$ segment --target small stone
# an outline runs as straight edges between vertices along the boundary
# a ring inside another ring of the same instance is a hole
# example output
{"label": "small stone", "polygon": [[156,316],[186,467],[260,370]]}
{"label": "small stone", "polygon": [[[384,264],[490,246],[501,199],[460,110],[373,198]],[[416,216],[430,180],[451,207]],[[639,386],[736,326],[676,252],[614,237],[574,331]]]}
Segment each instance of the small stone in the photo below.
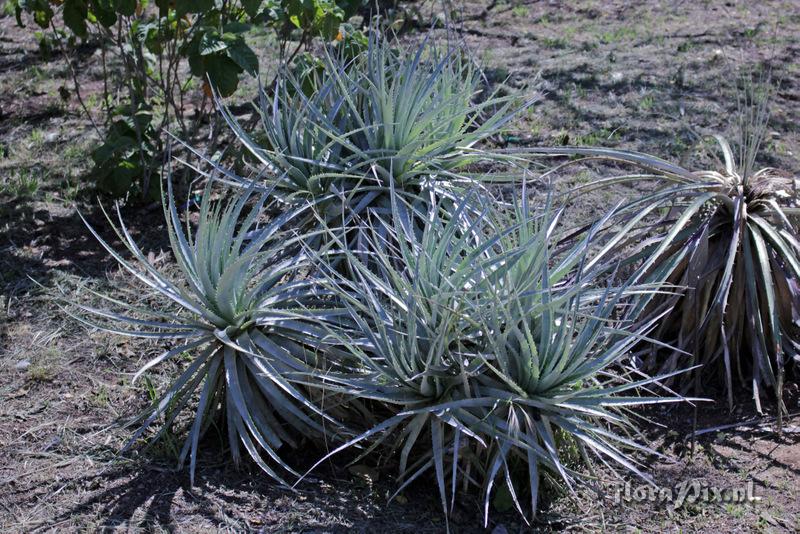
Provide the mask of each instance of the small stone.
{"label": "small stone", "polygon": [[27,360],[20,360],[20,361],[16,363],[15,368],[18,370],[23,371],[27,369],[31,366],[31,362]]}
{"label": "small stone", "polygon": [[500,524],[499,524],[492,530],[491,534],[509,534],[507,529],[504,525]]}

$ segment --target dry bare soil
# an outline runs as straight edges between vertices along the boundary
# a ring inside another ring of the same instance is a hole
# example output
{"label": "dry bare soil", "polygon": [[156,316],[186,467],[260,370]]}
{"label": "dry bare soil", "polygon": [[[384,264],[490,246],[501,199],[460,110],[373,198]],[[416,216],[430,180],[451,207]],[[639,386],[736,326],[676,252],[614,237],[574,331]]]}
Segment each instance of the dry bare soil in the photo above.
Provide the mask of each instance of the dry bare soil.
{"label": "dry bare soil", "polygon": [[[40,56],[33,32],[16,28],[12,16],[0,18],[0,532],[22,532],[98,530],[202,532],[218,530],[280,532],[441,532],[445,528],[431,484],[421,482],[389,505],[385,499],[393,481],[368,476],[370,469],[351,470],[327,464],[295,493],[276,488],[256,469],[232,470],[219,443],[207,440],[196,487],[189,487],[187,473],[174,471],[175,448],[169,442],[153,450],[117,455],[128,432],[116,425],[149,403],[146,384],[130,385],[131,372],[158,348],[90,330],[70,320],[46,297],[57,287],[70,294],[88,287],[111,290],[124,278],[86,231],[76,213],[79,208],[97,228],[106,228],[92,195],[80,193],[94,135],[72,95],[64,101],[58,87],[71,88],[61,61]],[[517,91],[539,87],[546,96],[516,123],[517,132],[503,141],[511,145],[571,144],[606,145],[648,151],[687,164],[703,160],[701,136],[728,131],[735,108],[734,80],[740,70],[768,64],[779,85],[762,162],[797,175],[800,134],[795,125],[800,113],[800,4],[789,1],[648,1],[644,2],[564,1],[466,2],[457,2],[462,34],[493,80]],[[724,408],[705,404],[699,413],[698,428],[729,426],[700,436],[692,454],[687,438],[693,413],[688,407],[647,413],[658,425],[645,423],[646,435],[666,458],[645,459],[660,486],[670,487],[694,481],[721,488],[753,487],[758,503],[695,502],[676,509],[664,503],[613,502],[614,493],[578,500],[552,493],[534,530],[609,530],[727,532],[800,530],[800,417],[789,418],[784,436],[776,436],[768,416],[757,421],[745,394],[731,415]],[[158,262],[169,262],[160,211],[137,208],[124,213],[144,248]],[[89,108],[100,82],[95,50],[86,46],[75,59]],[[483,531],[478,503],[467,501],[451,518],[453,532]],[[572,210],[588,215],[635,191],[611,188],[586,199]],[[496,533],[530,531],[514,514],[495,513],[487,528]],[[564,188],[592,177],[589,170],[563,178],[555,187]],[[425,27],[439,10],[429,1],[419,5]],[[790,393],[790,413],[799,411],[797,389]],[[299,464],[317,459],[319,452],[310,448]],[[150,379],[157,388],[166,376],[156,373]]]}

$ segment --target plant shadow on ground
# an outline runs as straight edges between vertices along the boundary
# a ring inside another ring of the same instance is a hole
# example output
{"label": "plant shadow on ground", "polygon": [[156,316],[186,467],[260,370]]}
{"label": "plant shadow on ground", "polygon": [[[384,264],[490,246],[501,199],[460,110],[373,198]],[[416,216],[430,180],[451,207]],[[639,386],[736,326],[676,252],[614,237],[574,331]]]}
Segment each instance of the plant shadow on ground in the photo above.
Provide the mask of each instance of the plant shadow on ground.
{"label": "plant shadow on ground", "polygon": [[[0,257],[0,293],[12,295],[32,290],[36,283],[49,287],[54,278],[67,274],[88,278],[101,278],[116,264],[103,247],[91,234],[75,209],[48,205],[30,199],[16,199],[4,202],[0,201],[0,244],[4,253]],[[168,250],[169,245],[160,208],[155,210],[131,210],[123,215],[126,224],[146,251]],[[87,221],[101,236],[118,249],[123,248],[99,207],[99,200],[92,203],[88,203],[80,210]],[[107,208],[113,209],[113,204],[105,202]]]}
{"label": "plant shadow on ground", "polygon": [[[77,487],[103,487],[37,528],[47,529],[72,521],[77,517],[93,517],[97,529],[110,530],[120,528],[152,530],[179,528],[188,512],[193,516],[193,528],[230,528],[236,530],[327,532],[373,532],[385,529],[389,532],[440,532],[444,527],[439,501],[420,490],[424,483],[416,484],[402,494],[400,501],[387,502],[386,497],[394,491],[393,486],[384,481],[373,481],[367,476],[351,474],[324,464],[293,491],[270,483],[255,466],[247,463],[237,471],[224,460],[227,453],[208,444],[199,459],[197,484],[190,488],[186,469],[177,472],[162,461],[145,456],[112,464],[98,473],[77,473],[68,483]],[[479,505],[473,507],[457,506],[450,524],[459,532],[483,531]],[[319,457],[319,451],[311,451],[306,459]]]}
{"label": "plant shadow on ground", "polygon": [[[768,462],[770,466],[751,474],[756,477],[769,469],[776,468],[795,475],[795,477],[800,477],[800,464],[798,460],[800,456],[800,433],[795,426],[790,433],[776,436],[771,440],[773,445],[771,449],[755,451],[756,461]],[[728,449],[734,451],[734,456],[743,454],[749,450],[742,444],[756,439],[763,438],[765,430],[740,429],[736,430],[736,435],[724,434],[713,439],[703,440],[704,445],[715,455],[722,459],[718,467],[727,468],[734,467],[731,463],[726,461],[724,453],[714,449]],[[793,463],[788,457],[784,458],[774,454],[777,449],[783,447],[792,449]]]}
{"label": "plant shadow on ground", "polygon": [[796,496],[800,474],[800,400],[795,391],[784,399],[790,411],[781,434],[776,431],[775,407],[764,399],[764,416],[757,413],[751,396],[740,389],[734,400],[734,411],[730,412],[724,399],[718,396],[716,402],[697,403],[697,410],[688,405],[644,409],[641,414],[648,419],[642,429],[656,449],[670,457],[648,464],[658,488],[676,488],[696,482],[707,488],[716,488],[726,491],[743,489],[750,482],[759,501],[752,503],[724,503],[700,500],[675,511],[663,503],[622,503],[630,524],[655,524],[659,517],[670,517],[666,524],[661,519],[661,527],[679,524],[688,531],[710,532],[717,528],[727,529],[735,515],[737,523],[774,531],[796,531],[799,525],[795,523],[798,513]]}

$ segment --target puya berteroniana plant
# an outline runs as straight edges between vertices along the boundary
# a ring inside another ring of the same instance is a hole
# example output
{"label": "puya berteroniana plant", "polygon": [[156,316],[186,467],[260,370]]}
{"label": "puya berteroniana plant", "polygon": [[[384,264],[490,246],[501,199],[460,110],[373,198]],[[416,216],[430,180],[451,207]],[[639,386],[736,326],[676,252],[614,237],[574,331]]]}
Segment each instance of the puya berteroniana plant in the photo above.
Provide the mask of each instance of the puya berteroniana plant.
{"label": "puya berteroniana plant", "polygon": [[800,239],[789,217],[798,211],[792,204],[796,189],[790,177],[772,168],[757,168],[756,161],[766,130],[771,103],[769,84],[746,82],[739,93],[738,138],[735,150],[724,137],[715,136],[723,157],[716,170],[690,170],[647,154],[609,149],[576,148],[538,149],[533,152],[607,159],[643,167],[644,172],[601,178],[576,190],[581,193],[616,183],[649,180],[660,185],[619,211],[629,232],[626,240],[617,240],[615,253],[637,269],[639,279],[661,278],[686,290],[655,295],[643,313],[667,314],[653,334],[669,346],[651,347],[643,363],[653,373],[668,373],[678,369],[698,366],[694,372],[677,376],[685,392],[700,385],[720,384],[732,410],[736,383],[750,388],[757,410],[761,413],[764,390],[776,396],[779,429],[785,408],[781,399],[787,368],[800,362]]}
{"label": "puya berteroniana plant", "polygon": [[255,194],[252,187],[229,198],[211,199],[219,190],[211,179],[204,190],[195,229],[181,222],[170,182],[164,204],[171,247],[180,276],[178,280],[158,270],[134,241],[117,208],[118,225],[106,216],[133,259],[127,259],[89,226],[91,233],[138,283],[147,287],[164,306],[164,312],[153,304],[145,308],[98,293],[93,295],[106,305],[101,307],[70,301],[64,303],[69,313],[86,324],[122,336],[142,337],[174,345],[140,367],[133,380],[170,359],[185,363],[160,396],[135,422],[138,426],[128,445],[135,443],[156,422],[162,427],[149,438],[154,442],[170,431],[181,415],[194,410],[180,455],[181,466],[188,457],[193,484],[200,439],[210,428],[226,429],[232,459],[238,466],[243,450],[266,474],[288,486],[285,476],[297,474],[278,454],[282,446],[295,447],[300,436],[333,438],[341,426],[319,408],[320,392],[309,391],[314,375],[327,365],[321,353],[328,332],[320,325],[338,314],[321,290],[299,243],[304,237],[291,228],[291,221],[301,215],[301,210],[290,210],[265,223],[263,213],[268,193]]}
{"label": "puya berteroniana plant", "polygon": [[[351,266],[349,276],[328,268],[328,286],[349,311],[350,325],[332,335],[362,364],[360,374],[330,376],[329,385],[389,408],[384,419],[332,451],[326,458],[358,443],[366,449],[359,458],[377,449],[392,451],[399,464],[399,492],[425,473],[433,473],[445,514],[453,508],[458,484],[478,489],[482,495],[486,520],[495,487],[505,486],[522,517],[536,515],[540,479],[546,471],[570,488],[589,479],[587,471],[567,458],[564,447],[575,446],[588,468],[596,463],[647,478],[632,451],[651,451],[631,438],[636,429],[623,410],[630,406],[681,400],[675,397],[639,396],[639,392],[655,386],[656,379],[626,373],[624,364],[630,349],[643,339],[654,322],[631,324],[618,318],[622,301],[658,290],[658,285],[605,287],[595,275],[606,271],[604,252],[591,254],[593,233],[603,222],[555,255],[558,215],[549,211],[534,214],[524,197],[507,216],[487,201],[476,211],[476,198],[466,198],[444,217],[441,201],[424,213],[411,213],[416,207],[393,193],[391,218],[374,218],[367,229],[369,261],[339,243]],[[421,232],[410,221],[416,218],[428,221]]]}
{"label": "puya berteroniana plant", "polygon": [[519,98],[493,93],[481,99],[483,88],[480,72],[463,47],[453,45],[443,50],[430,36],[417,46],[399,48],[377,28],[372,27],[366,48],[354,57],[329,52],[317,69],[301,78],[289,69],[283,71],[270,96],[262,88],[260,110],[262,132],[249,133],[221,106],[221,110],[234,132],[260,165],[267,169],[265,180],[275,186],[276,193],[288,202],[309,199],[334,203],[337,212],[359,215],[368,210],[389,212],[388,191],[390,187],[403,194],[417,196],[427,182],[446,190],[470,182],[460,171],[488,154],[474,149],[477,144],[502,130],[516,113],[533,102],[521,103]]}

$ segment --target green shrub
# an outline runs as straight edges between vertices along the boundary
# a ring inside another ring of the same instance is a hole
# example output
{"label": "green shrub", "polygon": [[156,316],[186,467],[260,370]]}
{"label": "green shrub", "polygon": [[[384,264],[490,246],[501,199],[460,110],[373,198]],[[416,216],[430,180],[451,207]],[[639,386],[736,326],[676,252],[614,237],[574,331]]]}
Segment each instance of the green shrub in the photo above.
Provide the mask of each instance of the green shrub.
{"label": "green shrub", "polygon": [[[41,41],[49,52],[54,44],[64,50],[74,47],[78,40],[94,42],[100,47],[104,80],[100,113],[103,121],[95,126],[104,143],[93,154],[95,168],[92,175],[101,189],[118,197],[132,191],[141,198],[157,199],[159,188],[149,188],[151,178],[159,171],[163,157],[162,129],[171,128],[187,141],[194,142],[208,116],[212,86],[220,96],[232,96],[244,75],[256,76],[259,70],[258,57],[246,42],[245,35],[253,24],[272,27],[277,33],[281,58],[286,59],[289,40],[296,31],[300,34],[296,51],[316,37],[329,41],[339,37],[339,27],[365,3],[361,0],[246,0],[227,2],[198,1],[74,0],[12,0],[18,23],[23,26],[23,14],[28,14],[39,27],[51,30],[52,35],[43,35]],[[74,69],[70,62],[76,92],[85,112],[93,122],[96,112],[85,105]]]}
{"label": "green shrub", "polygon": [[299,212],[289,211],[265,225],[259,223],[266,196],[253,199],[252,191],[245,191],[231,201],[211,203],[213,181],[209,182],[202,199],[198,225],[193,234],[183,230],[171,189],[165,207],[171,245],[181,278],[179,282],[158,271],[140,250],[121,221],[116,233],[138,263],[138,267],[113,249],[90,226],[90,231],[131,276],[154,292],[160,306],[145,309],[96,293],[109,309],[67,301],[69,312],[84,323],[116,334],[178,343],[141,367],[134,380],[153,367],[186,354],[183,367],[150,408],[137,420],[140,425],[131,439],[130,446],[157,420],[165,419],[153,442],[167,434],[183,412],[196,411],[180,454],[181,465],[188,455],[193,482],[199,438],[209,429],[226,427],[232,457],[237,466],[240,462],[241,448],[270,476],[286,485],[278,467],[290,474],[296,474],[276,452],[283,446],[295,447],[299,437],[334,436],[340,426],[313,401],[309,388],[296,382],[308,383],[327,363],[323,361],[326,332],[320,325],[338,313],[319,291],[319,282],[309,271],[309,263],[294,232],[285,227]]}
{"label": "green shrub", "polygon": [[424,187],[452,189],[469,185],[470,180],[461,174],[470,164],[492,155],[477,150],[476,144],[499,132],[517,112],[528,104],[515,105],[515,98],[491,95],[479,101],[481,89],[479,72],[461,49],[440,50],[430,37],[416,47],[399,50],[374,27],[368,41],[355,47],[331,51],[323,59],[299,72],[284,70],[271,99],[262,90],[261,111],[263,133],[248,133],[226,112],[226,118],[244,145],[264,167],[265,178],[286,201],[336,201],[348,215],[361,215],[367,211],[388,213],[388,190],[393,186],[402,194],[420,196]]}
{"label": "green shrub", "polygon": [[747,86],[739,122],[738,158],[725,138],[716,136],[724,159],[719,170],[691,171],[646,154],[605,149],[542,149],[537,151],[609,159],[645,167],[648,173],[601,179],[582,188],[586,191],[626,181],[657,180],[661,184],[654,192],[633,201],[622,210],[627,238],[610,244],[624,263],[636,269],[638,280],[662,279],[679,289],[655,296],[642,313],[664,317],[653,334],[664,344],[651,348],[644,364],[654,373],[699,367],[678,377],[685,391],[715,383],[723,387],[732,410],[736,382],[751,388],[757,411],[762,409],[761,397],[765,389],[777,397],[778,425],[785,410],[782,397],[786,366],[799,362],[800,332],[796,320],[800,311],[800,238],[788,217],[797,210],[789,205],[794,189],[791,178],[769,168],[757,169],[755,163],[769,116],[769,91],[757,86]]}
{"label": "green shrub", "polygon": [[[399,195],[393,195],[392,214],[371,225],[365,250],[371,262],[361,261],[365,251],[351,251],[341,243],[351,267],[349,277],[329,268],[328,285],[349,310],[351,327],[334,333],[339,342],[362,363],[359,376],[329,376],[327,380],[361,399],[369,399],[391,409],[387,416],[326,456],[367,441],[365,455],[379,447],[395,453],[378,458],[399,460],[399,491],[428,471],[434,474],[445,515],[451,510],[457,485],[478,486],[486,516],[495,488],[503,487],[516,509],[524,516],[523,506],[536,515],[540,477],[547,471],[570,487],[591,477],[563,451],[569,446],[578,451],[583,462],[613,464],[624,472],[646,477],[630,452],[648,450],[627,438],[631,425],[624,412],[625,407],[678,399],[638,397],[636,391],[656,380],[645,378],[632,379],[624,369],[625,356],[653,324],[627,324],[615,319],[621,301],[638,292],[648,294],[654,287],[599,287],[597,276],[605,271],[605,254],[592,255],[593,235],[601,223],[556,256],[552,254],[557,216],[548,211],[535,216],[525,200],[507,215],[497,211],[487,202],[476,216],[475,198],[464,198],[447,217],[441,216],[441,208],[451,209],[449,202],[420,214]],[[407,224],[415,216],[428,221],[421,235]]]}
{"label": "green shrub", "polygon": [[[656,298],[649,309],[671,310],[655,332],[658,338],[686,352],[672,351],[668,355],[655,350],[648,363],[651,369],[674,369],[703,365],[695,374],[702,374],[702,381],[723,383],[732,410],[735,375],[743,385],[751,387],[757,410],[761,412],[761,397],[764,387],[776,395],[779,415],[786,410],[781,400],[786,365],[797,359],[800,335],[795,319],[800,311],[800,239],[781,204],[791,194],[791,180],[768,168],[748,172],[746,162],[736,168],[730,145],[719,138],[726,162],[724,170],[694,172],[691,191],[675,186],[668,198],[653,200],[662,206],[669,201],[676,211],[664,228],[663,241],[646,252],[653,254],[651,273],[658,266],[668,265],[668,282],[688,288],[684,293]],[[688,390],[690,382],[700,377],[682,377]]]}

